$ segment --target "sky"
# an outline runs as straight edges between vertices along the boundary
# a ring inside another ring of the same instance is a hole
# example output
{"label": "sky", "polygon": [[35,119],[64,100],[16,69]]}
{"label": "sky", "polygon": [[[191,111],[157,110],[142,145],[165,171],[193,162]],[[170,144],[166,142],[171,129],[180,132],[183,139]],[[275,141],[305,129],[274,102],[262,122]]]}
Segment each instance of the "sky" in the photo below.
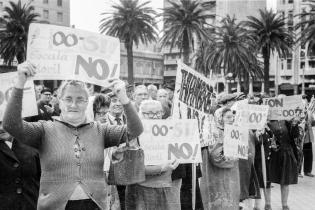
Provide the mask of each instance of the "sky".
{"label": "sky", "polygon": [[[110,11],[111,5],[116,2],[120,2],[117,0],[84,0],[84,4],[82,0],[70,0],[70,21],[71,25],[75,25],[75,28],[82,29],[94,32],[99,32],[99,25],[100,21],[102,18],[101,13]],[[152,0],[150,6],[156,10],[158,11],[158,9],[163,7],[163,0]],[[144,0],[140,0],[140,2],[145,2]]]}
{"label": "sky", "polygon": [[[90,31],[95,32],[99,32],[99,24],[102,17],[100,14],[106,11],[110,11],[111,5],[119,0],[84,0],[84,4],[82,0],[70,0],[70,19],[71,25],[75,25],[76,28]],[[156,10],[163,7],[163,0],[152,0],[150,5]],[[277,0],[267,0],[267,7],[275,8]],[[140,2],[144,2],[144,0],[140,0]]]}

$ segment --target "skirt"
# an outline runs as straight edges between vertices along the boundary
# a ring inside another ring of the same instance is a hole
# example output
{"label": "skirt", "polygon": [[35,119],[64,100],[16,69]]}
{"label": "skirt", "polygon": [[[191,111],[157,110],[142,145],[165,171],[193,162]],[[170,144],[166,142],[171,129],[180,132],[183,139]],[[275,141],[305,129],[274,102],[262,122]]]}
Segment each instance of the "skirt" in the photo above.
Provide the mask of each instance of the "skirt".
{"label": "skirt", "polygon": [[271,152],[270,171],[270,180],[272,183],[276,183],[282,185],[286,185],[297,184],[298,180],[298,167],[296,159],[294,154],[292,148],[281,148],[278,152],[273,151]]}
{"label": "skirt", "polygon": [[126,188],[126,196],[125,209],[128,210],[180,210],[180,204],[178,201],[178,197],[173,193],[175,192],[172,187],[154,188],[146,187],[136,184],[132,185],[128,185]]}

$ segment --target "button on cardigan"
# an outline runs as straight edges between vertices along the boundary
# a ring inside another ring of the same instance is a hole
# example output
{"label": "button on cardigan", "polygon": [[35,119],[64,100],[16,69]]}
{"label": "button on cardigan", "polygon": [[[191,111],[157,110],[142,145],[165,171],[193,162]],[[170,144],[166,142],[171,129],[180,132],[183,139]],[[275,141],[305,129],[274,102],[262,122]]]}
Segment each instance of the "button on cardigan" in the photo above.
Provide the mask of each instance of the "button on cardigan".
{"label": "button on cardigan", "polygon": [[[117,126],[106,124],[102,124],[95,122],[86,123],[79,126],[75,127],[60,120],[35,122],[31,123],[22,121],[21,117],[22,101],[23,93],[22,89],[15,88],[12,93],[3,121],[3,127],[7,131],[14,137],[39,150],[42,174],[40,182],[40,189],[37,209],[42,210],[58,210],[64,209],[71,195],[76,187],[80,185],[85,192],[101,209],[105,209],[106,205],[106,198],[109,188],[105,180],[103,171],[104,153],[104,148],[116,146],[120,143],[124,142],[127,136],[131,139],[140,135],[143,130],[141,122],[134,108],[131,103],[124,105],[124,109],[127,119],[127,126]],[[77,156],[78,152],[74,150],[80,150]],[[75,146],[77,142],[79,146]]]}

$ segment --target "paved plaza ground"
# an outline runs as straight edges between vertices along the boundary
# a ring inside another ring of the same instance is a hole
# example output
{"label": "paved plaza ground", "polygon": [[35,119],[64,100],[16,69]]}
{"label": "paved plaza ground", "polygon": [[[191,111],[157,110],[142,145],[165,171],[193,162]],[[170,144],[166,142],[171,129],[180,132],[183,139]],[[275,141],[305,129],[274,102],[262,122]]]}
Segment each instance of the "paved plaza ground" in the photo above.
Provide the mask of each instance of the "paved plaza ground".
{"label": "paved plaza ground", "polygon": [[[315,210],[315,177],[313,178],[309,178],[311,177],[304,176],[303,178],[299,178],[298,183],[297,185],[291,185],[290,187],[289,198],[288,204],[290,208],[290,210]],[[275,210],[280,210],[282,209],[281,204],[281,199],[280,186],[276,184],[273,184],[272,192],[271,196],[272,202],[272,209]],[[315,174],[315,156],[314,154],[313,170],[312,174]],[[315,148],[313,144],[313,152],[315,155]],[[263,208],[260,209],[263,210]]]}

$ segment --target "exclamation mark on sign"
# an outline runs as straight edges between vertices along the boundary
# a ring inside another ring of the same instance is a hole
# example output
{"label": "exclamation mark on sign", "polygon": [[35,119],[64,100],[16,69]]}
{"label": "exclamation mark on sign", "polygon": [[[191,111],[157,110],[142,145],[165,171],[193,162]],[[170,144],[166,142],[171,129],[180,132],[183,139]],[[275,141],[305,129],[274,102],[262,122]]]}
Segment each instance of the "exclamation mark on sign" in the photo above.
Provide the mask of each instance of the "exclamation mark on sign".
{"label": "exclamation mark on sign", "polygon": [[115,64],[110,76],[110,78],[113,78],[116,74],[117,68],[117,64]]}
{"label": "exclamation mark on sign", "polygon": [[198,150],[199,147],[198,146],[198,143],[195,147],[194,152],[192,157],[192,161],[193,159],[194,161],[197,154]]}

